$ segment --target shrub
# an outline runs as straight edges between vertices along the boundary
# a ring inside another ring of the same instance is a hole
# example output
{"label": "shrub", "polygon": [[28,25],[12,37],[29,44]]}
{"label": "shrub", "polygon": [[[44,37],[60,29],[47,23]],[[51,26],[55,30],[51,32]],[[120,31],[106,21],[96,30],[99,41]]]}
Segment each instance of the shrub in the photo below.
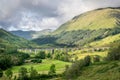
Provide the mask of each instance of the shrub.
{"label": "shrub", "polygon": [[84,59],[84,66],[89,66],[91,63],[91,57],[90,56],[86,56]]}
{"label": "shrub", "polygon": [[12,65],[11,56],[7,55],[1,55],[0,58],[0,65],[3,65],[1,66],[0,67],[2,70],[6,70],[6,69],[11,67]]}
{"label": "shrub", "polygon": [[67,80],[71,79],[72,80],[81,74],[83,67],[89,66],[91,64],[91,60],[90,56],[86,56],[83,60],[79,60],[73,63],[70,67],[66,66],[66,68],[69,68],[65,70],[64,75]]}
{"label": "shrub", "polygon": [[116,46],[110,49],[107,56],[107,60],[111,60],[109,61],[114,60],[120,60],[120,45]]}
{"label": "shrub", "polygon": [[70,55],[62,51],[56,51],[54,54],[54,59],[55,59],[63,61],[68,62],[70,61]]}
{"label": "shrub", "polygon": [[42,59],[38,59],[37,62],[38,63],[42,63]]}
{"label": "shrub", "polygon": [[93,57],[93,62],[100,62],[100,56],[96,55]]}
{"label": "shrub", "polygon": [[55,75],[56,73],[55,64],[52,64],[48,73],[50,75]]}
{"label": "shrub", "polygon": [[13,72],[9,69],[5,71],[5,75],[10,79],[12,78]]}
{"label": "shrub", "polygon": [[83,62],[85,61],[82,60],[78,60],[80,61],[77,61],[74,63],[69,67],[67,65],[68,70],[67,68],[64,73],[65,77],[67,80],[76,78],[78,76],[81,74],[81,71],[84,65]]}
{"label": "shrub", "polygon": [[31,62],[36,63],[42,63],[42,60],[40,59],[32,59]]}
{"label": "shrub", "polygon": [[36,58],[45,59],[46,55],[44,51],[41,51],[35,56]]}
{"label": "shrub", "polygon": [[3,72],[0,68],[0,77],[2,77],[3,76]]}
{"label": "shrub", "polygon": [[51,53],[48,53],[46,57],[48,58],[52,58],[52,57]]}
{"label": "shrub", "polygon": [[18,80],[28,80],[27,69],[23,67],[21,67],[19,71]]}
{"label": "shrub", "polygon": [[30,78],[33,79],[37,77],[38,77],[38,72],[32,67],[31,66],[30,73]]}
{"label": "shrub", "polygon": [[24,63],[24,59],[21,57],[14,55],[14,57],[13,55],[11,60],[13,64],[14,65],[18,65],[16,66],[23,64]]}

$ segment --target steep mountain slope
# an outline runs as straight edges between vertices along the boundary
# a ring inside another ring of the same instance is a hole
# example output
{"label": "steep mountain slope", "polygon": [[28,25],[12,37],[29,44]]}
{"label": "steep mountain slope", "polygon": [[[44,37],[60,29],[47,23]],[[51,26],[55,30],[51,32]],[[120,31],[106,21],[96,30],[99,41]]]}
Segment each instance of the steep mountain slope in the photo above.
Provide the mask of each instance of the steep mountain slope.
{"label": "steep mountain slope", "polygon": [[[95,41],[99,41],[105,38],[110,36],[114,36],[120,33],[120,8],[100,8],[102,9],[98,9],[91,11],[87,12],[75,17],[71,20],[61,26],[55,31],[49,35],[40,37],[40,38],[34,40],[32,41],[36,42],[41,45],[42,43],[42,45],[47,44],[53,44],[57,46],[71,46],[69,47],[78,46],[83,46],[87,44]],[[111,42],[107,44],[112,44],[110,43],[115,42],[116,39],[114,38],[115,39]],[[101,46],[103,46],[102,44]]]}
{"label": "steep mountain slope", "polygon": [[44,29],[46,30],[38,31],[20,31],[22,30],[15,31],[11,31],[11,33],[17,36],[19,36],[29,40],[37,38],[41,36],[46,35],[52,32],[52,30],[50,29]]}
{"label": "steep mountain slope", "polygon": [[84,13],[74,17],[74,18],[61,26],[54,32],[55,33],[53,34],[58,33],[65,31],[81,30],[89,30],[87,29],[91,30],[95,30],[104,29],[112,28],[116,26],[117,19],[120,19],[120,8],[102,8],[98,9]]}
{"label": "steep mountain slope", "polygon": [[38,46],[34,43],[30,41],[28,41],[22,38],[16,36],[2,29],[0,29],[0,47],[5,47],[10,46],[20,48],[26,48],[24,47],[28,48],[29,47],[30,48]]}

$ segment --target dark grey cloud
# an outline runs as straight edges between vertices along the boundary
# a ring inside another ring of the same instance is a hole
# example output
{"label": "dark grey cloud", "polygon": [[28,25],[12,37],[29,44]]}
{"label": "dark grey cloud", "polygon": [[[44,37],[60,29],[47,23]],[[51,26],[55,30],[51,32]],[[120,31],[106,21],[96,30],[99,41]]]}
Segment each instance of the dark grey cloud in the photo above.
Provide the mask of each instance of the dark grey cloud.
{"label": "dark grey cloud", "polygon": [[98,8],[105,7],[120,7],[120,0],[86,0],[0,0],[0,27],[1,27],[7,30],[40,30],[50,28],[55,29],[68,20],[75,16],[80,14],[81,13]]}

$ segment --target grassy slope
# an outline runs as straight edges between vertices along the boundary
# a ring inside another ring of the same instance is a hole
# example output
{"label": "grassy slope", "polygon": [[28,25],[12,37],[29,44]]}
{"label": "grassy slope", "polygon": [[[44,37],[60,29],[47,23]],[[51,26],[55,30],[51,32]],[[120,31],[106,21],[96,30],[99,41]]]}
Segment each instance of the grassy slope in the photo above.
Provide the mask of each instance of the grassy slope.
{"label": "grassy slope", "polygon": [[22,38],[16,36],[2,29],[0,29],[0,46],[8,46],[21,47],[33,47],[38,46],[36,44],[32,42]]}
{"label": "grassy slope", "polygon": [[120,9],[104,8],[106,9],[96,10],[90,11],[75,17],[71,20],[59,27],[53,34],[55,34],[59,33],[63,31],[67,31],[80,30],[80,29],[85,30],[83,29],[87,30],[85,29],[95,30],[108,28],[112,28],[116,25],[116,21],[117,17],[112,15],[116,14],[119,15],[120,11]]}
{"label": "grassy slope", "polygon": [[101,40],[90,43],[89,45],[95,47],[105,46],[109,45],[109,44],[114,42],[120,40],[120,34],[116,34],[118,35],[113,35],[105,38]]}
{"label": "grassy slope", "polygon": [[87,49],[85,50],[77,50],[73,52],[69,52],[70,55],[74,55],[72,57],[73,61],[77,56],[79,60],[80,59],[83,59],[88,55],[92,57],[94,57],[96,55],[100,56],[101,58],[99,59],[103,60],[105,56],[106,58],[108,51],[107,50],[105,51],[100,51],[102,52],[95,51],[93,52],[87,50]]}
{"label": "grassy slope", "polygon": [[94,64],[88,67],[84,68],[83,72],[77,80],[120,80],[120,62],[118,61],[112,61],[114,62],[100,63]]}
{"label": "grassy slope", "polygon": [[103,51],[105,52],[89,52],[76,54],[79,59],[83,59],[88,55],[92,57],[96,55],[98,55],[102,58],[106,57],[107,53],[107,51]]}
{"label": "grassy slope", "polygon": [[40,73],[47,73],[48,72],[51,65],[51,64],[55,64],[56,65],[56,69],[57,73],[60,73],[64,71],[65,65],[68,65],[66,64],[70,65],[71,63],[61,61],[57,60],[43,60],[43,62],[39,64],[35,64],[31,63],[25,64],[21,66],[16,66],[12,68],[13,72],[17,73],[18,71],[21,67],[26,67],[24,68],[31,69],[29,68],[33,67]]}

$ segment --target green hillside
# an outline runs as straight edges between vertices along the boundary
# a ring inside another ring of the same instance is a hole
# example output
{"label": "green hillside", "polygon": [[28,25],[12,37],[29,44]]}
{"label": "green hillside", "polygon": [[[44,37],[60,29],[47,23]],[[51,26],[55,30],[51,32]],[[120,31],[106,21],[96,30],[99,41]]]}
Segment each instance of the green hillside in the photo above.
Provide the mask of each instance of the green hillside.
{"label": "green hillside", "polygon": [[87,45],[85,46],[89,46],[88,45],[91,46],[98,47],[103,46],[107,46],[117,41],[120,41],[120,34],[116,34],[118,35],[112,35],[105,38],[91,43]]}
{"label": "green hillside", "polygon": [[16,36],[2,29],[0,29],[0,47],[6,47],[11,46],[19,48],[23,48],[27,47],[28,48],[29,47],[30,48],[38,46],[34,43],[30,41],[24,39]]}
{"label": "green hillside", "polygon": [[100,63],[94,64],[88,67],[84,68],[83,72],[82,73],[78,79],[75,80],[119,80],[120,78],[119,74],[120,76],[120,62],[118,61],[114,61],[112,62],[104,63]]}
{"label": "green hillside", "polygon": [[59,27],[59,29],[58,29],[53,33],[55,34],[65,31],[81,30],[89,30],[87,29],[91,30],[95,30],[104,29],[113,28],[117,26],[116,23],[119,18],[120,20],[120,8],[100,8],[102,9],[98,9],[84,13],[74,17],[74,18],[66,23]]}
{"label": "green hillside", "polygon": [[[79,47],[90,44],[92,46],[94,42],[100,42],[102,39],[102,43],[106,43],[104,42],[108,39],[104,40],[104,39],[108,37],[118,35],[120,32],[120,8],[100,8],[102,9],[98,9],[91,11],[87,12],[75,17],[71,20],[59,27],[57,30],[50,34],[46,36],[43,36],[37,39],[33,40],[35,42],[41,45],[58,46],[62,47],[66,46],[71,47],[79,46]],[[107,45],[111,44],[111,42],[115,42],[119,37],[114,37],[114,39],[110,41],[107,42]]]}

